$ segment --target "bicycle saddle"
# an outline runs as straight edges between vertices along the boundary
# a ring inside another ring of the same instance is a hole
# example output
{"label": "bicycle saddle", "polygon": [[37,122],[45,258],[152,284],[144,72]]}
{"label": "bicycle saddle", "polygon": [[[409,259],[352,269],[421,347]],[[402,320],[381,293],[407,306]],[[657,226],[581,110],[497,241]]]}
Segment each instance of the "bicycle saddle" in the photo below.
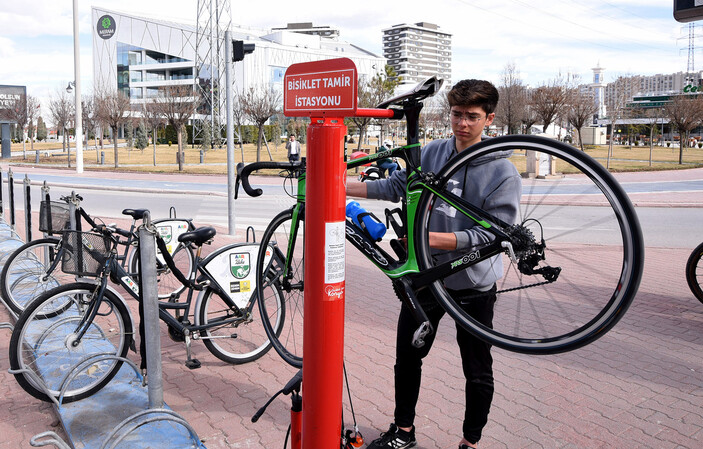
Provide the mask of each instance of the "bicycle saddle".
{"label": "bicycle saddle", "polygon": [[212,239],[216,234],[215,228],[211,227],[202,227],[189,232],[183,233],[178,237],[178,241],[186,244],[191,242],[198,246],[199,246]]}
{"label": "bicycle saddle", "polygon": [[133,217],[133,219],[138,220],[143,219],[144,215],[144,214],[148,212],[148,209],[124,209],[122,212],[123,215],[127,215]]}
{"label": "bicycle saddle", "polygon": [[440,79],[435,76],[433,76],[418,84],[410,90],[402,94],[396,96],[379,104],[376,108],[383,109],[393,105],[398,105],[405,101],[410,99],[418,101],[432,96],[439,91],[444,81],[443,79]]}

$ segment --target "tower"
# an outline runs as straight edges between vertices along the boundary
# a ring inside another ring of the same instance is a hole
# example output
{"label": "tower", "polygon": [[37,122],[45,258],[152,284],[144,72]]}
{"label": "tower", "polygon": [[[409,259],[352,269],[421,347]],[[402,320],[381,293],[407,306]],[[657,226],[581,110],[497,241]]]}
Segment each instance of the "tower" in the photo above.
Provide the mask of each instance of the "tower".
{"label": "tower", "polygon": [[601,118],[606,116],[606,107],[605,102],[604,95],[606,84],[604,81],[603,73],[605,69],[600,67],[599,62],[596,67],[592,68],[593,72],[593,81],[590,85],[594,93],[594,100],[596,104],[597,110],[597,117]]}
{"label": "tower", "polygon": [[210,141],[213,146],[222,146],[224,140],[223,133],[226,122],[226,104],[225,71],[226,66],[224,33],[231,28],[231,9],[229,0],[198,0],[196,40],[195,90],[196,95],[200,95],[202,101],[194,116],[194,139],[202,139],[205,133],[210,134]]}

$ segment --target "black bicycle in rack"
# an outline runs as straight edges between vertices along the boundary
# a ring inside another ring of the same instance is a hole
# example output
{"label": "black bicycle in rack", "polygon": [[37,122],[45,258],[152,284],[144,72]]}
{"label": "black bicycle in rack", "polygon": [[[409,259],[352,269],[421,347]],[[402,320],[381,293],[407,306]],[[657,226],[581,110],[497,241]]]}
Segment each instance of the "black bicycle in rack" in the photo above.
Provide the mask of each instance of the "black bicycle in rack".
{"label": "black bicycle in rack", "polygon": [[[30,303],[19,317],[10,341],[10,363],[18,383],[34,397],[48,401],[47,391],[58,398],[63,380],[50,376],[56,369],[76,366],[88,356],[105,353],[124,358],[130,347],[134,349],[134,321],[123,297],[108,285],[108,279],[120,286],[131,296],[140,301],[141,288],[137,279],[123,268],[118,258],[116,229],[100,227],[94,232],[64,231],[64,241],[68,248],[62,261],[62,271],[78,276],[98,276],[96,281],[70,283],[46,292]],[[191,340],[202,340],[213,355],[226,362],[236,364],[258,359],[271,348],[256,307],[255,273],[249,268],[255,263],[259,244],[239,243],[227,245],[201,259],[202,245],[211,242],[217,232],[211,227],[204,227],[179,235],[179,243],[197,248],[193,273],[183,273],[176,267],[163,239],[156,238],[157,246],[167,266],[184,287],[181,292],[172,294],[168,299],[159,301],[159,318],[167,324],[169,336],[175,341],[185,341],[187,356],[186,365],[190,368],[200,368],[200,362],[191,356]],[[118,358],[82,366],[81,371],[64,389],[62,402],[67,403],[92,395],[113,378],[122,364]],[[282,292],[274,292],[266,297],[276,302],[266,307],[280,316],[284,316]],[[38,384],[37,378],[46,383],[46,388]]]}
{"label": "black bicycle in rack", "polygon": [[703,280],[703,243],[701,243],[693,250],[688,259],[686,265],[686,270],[685,272],[688,285],[691,291],[698,300],[703,304],[703,290],[701,286],[701,280]]}

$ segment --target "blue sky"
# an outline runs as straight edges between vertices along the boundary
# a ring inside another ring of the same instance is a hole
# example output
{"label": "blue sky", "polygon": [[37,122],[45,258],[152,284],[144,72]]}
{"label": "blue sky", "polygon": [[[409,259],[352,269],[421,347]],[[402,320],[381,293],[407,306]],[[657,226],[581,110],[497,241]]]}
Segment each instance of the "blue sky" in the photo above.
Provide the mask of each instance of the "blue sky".
{"label": "blue sky", "polygon": [[[592,80],[591,68],[598,64],[605,69],[605,81],[613,81],[618,75],[672,73],[687,69],[688,25],[673,20],[671,0],[550,1],[546,0],[492,0],[488,3],[469,0],[399,1],[357,0],[347,3],[351,8],[339,8],[346,2],[335,2],[266,0],[266,7],[254,8],[255,2],[232,1],[232,19],[234,23],[256,28],[280,27],[289,22],[312,22],[316,25],[329,25],[341,29],[341,38],[378,54],[382,55],[381,30],[398,23],[432,22],[453,35],[453,79],[482,78],[498,83],[507,63],[514,63],[525,83],[534,86],[544,83],[561,73],[576,73],[585,82]],[[0,84],[26,85],[29,93],[46,100],[73,79],[72,2],[68,0],[4,0],[0,18]],[[84,92],[92,88],[91,5],[162,19],[191,23],[196,21],[197,0],[105,0],[92,3],[79,0],[81,56],[81,78]],[[703,69],[703,54],[696,52],[696,69]],[[697,43],[703,49],[703,32]]]}

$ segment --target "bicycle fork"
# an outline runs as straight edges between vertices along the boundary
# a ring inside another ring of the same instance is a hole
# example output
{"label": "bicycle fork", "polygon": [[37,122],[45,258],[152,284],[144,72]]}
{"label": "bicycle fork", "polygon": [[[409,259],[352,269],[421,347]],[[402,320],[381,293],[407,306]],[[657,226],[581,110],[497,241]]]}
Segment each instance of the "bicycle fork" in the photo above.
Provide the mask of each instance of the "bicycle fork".
{"label": "bicycle fork", "polygon": [[392,279],[394,290],[401,301],[408,308],[419,325],[413,334],[412,345],[417,348],[424,346],[425,342],[425,337],[434,331],[429,319],[417,299],[412,288],[409,280],[405,278]]}

